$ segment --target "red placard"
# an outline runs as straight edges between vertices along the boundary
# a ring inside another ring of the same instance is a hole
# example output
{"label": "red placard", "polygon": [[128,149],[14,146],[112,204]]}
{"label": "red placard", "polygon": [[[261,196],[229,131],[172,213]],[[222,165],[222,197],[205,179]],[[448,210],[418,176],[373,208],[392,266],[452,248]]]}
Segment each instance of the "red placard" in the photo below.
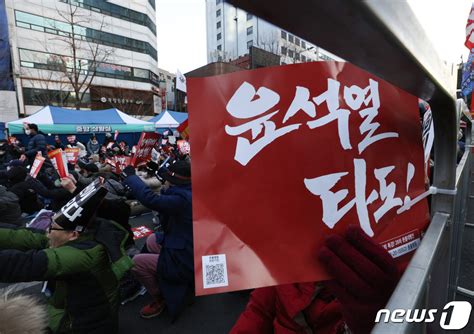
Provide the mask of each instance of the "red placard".
{"label": "red placard", "polygon": [[65,151],[67,162],[73,165],[75,165],[77,162],[80,150],[79,148],[65,148],[64,153]]}
{"label": "red placard", "polygon": [[38,152],[32,165],[30,169],[30,176],[34,178],[36,178],[45,160],[46,159],[42,156],[41,152]]}
{"label": "red placard", "polygon": [[107,163],[111,165],[115,168],[114,172],[118,174],[120,174],[123,169],[127,166],[131,164],[131,160],[132,158],[128,156],[114,156],[112,157],[106,161]]}
{"label": "red placard", "polygon": [[137,145],[136,151],[132,159],[131,164],[136,167],[147,162],[151,159],[151,154],[152,150],[155,146],[160,136],[159,134],[150,132],[142,132],[141,136]]}
{"label": "red placard", "polygon": [[64,153],[61,149],[57,149],[48,153],[48,156],[57,172],[61,178],[68,177],[67,161]]}
{"label": "red placard", "polygon": [[410,207],[410,200],[424,192],[423,148],[417,98],[348,63],[328,62],[315,62],[234,73],[215,77],[189,79],[189,104],[193,154],[192,164],[195,272],[196,291],[198,295],[298,282],[317,281],[330,278],[316,258],[327,234],[342,233],[349,224],[360,225],[362,229],[380,243],[400,239],[405,248],[397,251],[396,261],[402,267],[406,266],[417,244],[405,234],[424,231],[429,221],[427,200],[423,200]]}
{"label": "red placard", "polygon": [[132,229],[134,237],[132,238],[135,240],[143,238],[153,234],[153,231],[145,226],[139,226],[132,228]]}
{"label": "red placard", "polygon": [[17,139],[15,136],[9,136],[8,139],[8,143],[11,144],[15,144],[15,143]]}

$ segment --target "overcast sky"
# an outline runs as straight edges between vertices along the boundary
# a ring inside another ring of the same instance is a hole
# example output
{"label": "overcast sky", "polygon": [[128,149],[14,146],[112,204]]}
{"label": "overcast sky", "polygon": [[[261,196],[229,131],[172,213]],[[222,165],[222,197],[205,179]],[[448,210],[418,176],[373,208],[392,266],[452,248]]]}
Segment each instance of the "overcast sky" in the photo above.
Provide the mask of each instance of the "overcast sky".
{"label": "overcast sky", "polygon": [[[206,53],[206,33],[205,0],[156,0],[157,16],[158,44],[158,66],[173,73],[178,68],[184,73],[206,64],[207,60]],[[471,5],[472,0],[410,0],[408,1],[442,59],[450,63],[459,63],[461,55],[467,60],[468,50],[464,47],[465,33],[465,28]],[[391,0],[395,2],[404,0]]]}

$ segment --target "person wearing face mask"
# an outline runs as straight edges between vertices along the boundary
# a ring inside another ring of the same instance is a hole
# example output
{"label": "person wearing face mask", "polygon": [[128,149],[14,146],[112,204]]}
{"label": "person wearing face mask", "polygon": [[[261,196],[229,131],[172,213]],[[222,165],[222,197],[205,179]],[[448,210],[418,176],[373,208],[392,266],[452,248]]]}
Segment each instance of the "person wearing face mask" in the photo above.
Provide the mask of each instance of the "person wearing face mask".
{"label": "person wearing face mask", "polygon": [[94,135],[92,135],[87,144],[87,151],[88,155],[91,155],[98,154],[100,150],[100,146],[101,146],[97,140],[96,136]]}
{"label": "person wearing face mask", "polygon": [[46,149],[47,145],[45,137],[42,133],[38,131],[38,127],[35,123],[31,123],[26,125],[25,132],[30,138],[26,149],[24,153],[20,158],[22,161],[27,159],[29,163],[33,162],[38,152],[41,152],[44,157],[48,156],[47,155],[47,151]]}
{"label": "person wearing face mask", "polygon": [[122,244],[129,234],[113,221],[96,218],[97,210],[107,192],[99,180],[82,191],[53,216],[50,224],[46,231],[35,229],[19,228],[15,229],[0,225],[0,282],[10,283],[15,282],[48,281],[45,289],[53,293],[48,299],[48,333],[72,333],[89,334],[118,333],[119,282],[125,272],[131,268],[132,262],[126,255]]}

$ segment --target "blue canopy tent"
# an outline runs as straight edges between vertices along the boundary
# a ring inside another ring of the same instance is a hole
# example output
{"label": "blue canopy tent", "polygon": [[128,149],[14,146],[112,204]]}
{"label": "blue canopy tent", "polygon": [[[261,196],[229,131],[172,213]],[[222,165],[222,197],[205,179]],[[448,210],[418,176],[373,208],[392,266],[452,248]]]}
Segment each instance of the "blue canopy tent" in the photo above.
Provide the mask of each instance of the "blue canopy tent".
{"label": "blue canopy tent", "polygon": [[188,118],[188,114],[183,112],[179,112],[166,110],[166,111],[148,120],[148,122],[154,123],[155,127],[158,132],[162,132],[167,129],[171,129],[171,130],[175,129],[183,122]]}
{"label": "blue canopy tent", "polygon": [[[95,110],[77,110],[48,106],[31,115],[31,116],[7,123],[7,127],[10,134],[19,137],[20,140],[24,139],[23,123],[34,123],[38,125],[39,130],[48,135],[61,135],[62,139],[69,134],[75,134],[80,142],[86,143],[93,132],[101,142],[107,131],[113,133],[117,130],[119,134],[118,140],[124,140],[129,144],[137,142],[141,132],[154,132],[154,124],[137,119],[126,114],[117,109]],[[55,138],[51,138],[47,141],[51,143]]]}

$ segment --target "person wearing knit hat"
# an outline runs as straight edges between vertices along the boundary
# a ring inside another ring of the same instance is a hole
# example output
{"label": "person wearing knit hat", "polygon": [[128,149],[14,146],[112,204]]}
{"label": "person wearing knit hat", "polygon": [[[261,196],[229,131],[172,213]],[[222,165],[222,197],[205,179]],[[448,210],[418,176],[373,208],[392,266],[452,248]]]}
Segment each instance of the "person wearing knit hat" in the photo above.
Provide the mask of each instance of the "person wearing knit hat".
{"label": "person wearing knit hat", "polygon": [[162,232],[158,232],[149,236],[146,243],[148,254],[139,254],[134,257],[134,267],[132,271],[140,282],[144,285],[153,299],[151,303],[142,308],[140,315],[144,318],[151,318],[160,315],[165,306],[174,319],[184,309],[186,296],[192,294],[194,282],[193,247],[191,171],[191,167],[188,161],[178,161],[170,165],[168,169],[160,169],[159,174],[166,181],[167,189],[162,188],[161,194],[154,193],[135,173],[134,166],[127,166],[123,171],[125,185],[129,187],[133,196],[145,206],[160,213],[160,221],[164,227]]}
{"label": "person wearing knit hat", "polygon": [[0,282],[10,282],[48,281],[46,289],[52,291],[48,309],[49,316],[47,330],[51,333],[80,333],[97,334],[118,332],[119,281],[132,265],[130,258],[126,255],[123,246],[128,236],[127,232],[115,222],[96,217],[96,212],[107,191],[102,185],[103,181],[99,179],[80,192],[55,214],[47,231],[23,228],[8,228],[0,225]]}

